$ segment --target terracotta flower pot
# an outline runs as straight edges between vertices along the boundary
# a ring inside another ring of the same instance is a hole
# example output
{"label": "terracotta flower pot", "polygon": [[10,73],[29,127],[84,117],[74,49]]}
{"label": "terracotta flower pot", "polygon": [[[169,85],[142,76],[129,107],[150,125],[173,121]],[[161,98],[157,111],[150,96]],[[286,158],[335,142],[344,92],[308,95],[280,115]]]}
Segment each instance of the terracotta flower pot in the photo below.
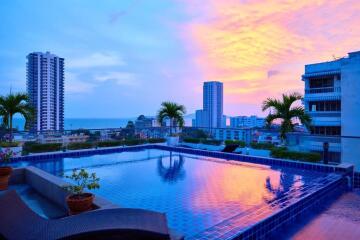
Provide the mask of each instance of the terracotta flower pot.
{"label": "terracotta flower pot", "polygon": [[94,201],[94,195],[90,193],[85,193],[81,194],[77,194],[69,195],[66,199],[67,204],[69,208],[70,215],[73,215],[78,214],[83,212],[88,211],[92,209],[93,199]]}
{"label": "terracotta flower pot", "polygon": [[6,167],[0,167],[0,190],[6,190],[8,187],[9,178],[11,174],[13,169],[11,168],[13,167],[4,166]]}

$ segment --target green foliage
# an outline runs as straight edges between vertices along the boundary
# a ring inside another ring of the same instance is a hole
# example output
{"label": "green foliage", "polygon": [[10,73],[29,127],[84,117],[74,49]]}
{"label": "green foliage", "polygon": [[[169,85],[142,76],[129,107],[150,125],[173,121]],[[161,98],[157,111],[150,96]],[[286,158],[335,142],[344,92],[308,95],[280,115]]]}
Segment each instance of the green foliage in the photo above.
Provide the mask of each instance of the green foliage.
{"label": "green foliage", "polygon": [[162,143],[166,141],[166,139],[162,138],[152,138],[148,139],[148,142],[151,143]]}
{"label": "green foliage", "polygon": [[226,146],[229,145],[231,145],[236,144],[240,146],[238,147],[245,147],[246,145],[247,144],[243,141],[237,140],[226,140],[224,141]]}
{"label": "green foliage", "polygon": [[0,152],[0,165],[1,163],[5,164],[10,163],[11,159],[11,158],[15,156],[14,152],[10,149],[5,149],[5,151]]}
{"label": "green foliage", "polygon": [[121,141],[100,141],[102,142],[98,142],[97,145],[99,147],[112,147],[119,146],[123,145],[123,142]]}
{"label": "green foliage", "polygon": [[309,162],[320,162],[321,160],[321,155],[318,153],[309,152],[305,152],[289,151],[283,148],[275,148],[271,150],[271,157],[285,159],[297,160]]}
{"label": "green foliage", "polygon": [[72,150],[82,149],[86,149],[93,148],[94,145],[92,143],[88,142],[73,142],[75,143],[70,143],[67,145],[67,149]]}
{"label": "green foliage", "polygon": [[251,142],[250,144],[251,148],[256,149],[271,150],[275,147],[272,143],[261,143]]}
{"label": "green foliage", "polygon": [[23,146],[23,153],[25,154],[30,153],[34,153],[49,152],[58,151],[62,150],[62,144],[60,143],[52,143],[40,144],[32,142],[26,142]]}
{"label": "green foliage", "polygon": [[173,102],[163,102],[159,111],[157,115],[157,119],[160,124],[162,124],[165,119],[169,119],[170,121],[170,133],[172,133],[172,128],[177,126],[182,127],[184,126],[184,115],[186,112],[186,110],[184,106]]}
{"label": "green foliage", "polygon": [[90,174],[84,169],[76,170],[78,169],[73,169],[72,174],[70,175],[66,175],[63,177],[70,179],[74,181],[74,185],[67,185],[62,187],[73,194],[79,195],[83,193],[85,189],[91,190],[100,188],[99,181],[101,180],[96,176],[95,172]]}
{"label": "green foliage", "polygon": [[201,139],[199,138],[185,138],[184,137],[183,142],[189,143],[193,143],[197,144],[201,142]]}
{"label": "green foliage", "polygon": [[11,147],[15,147],[19,146],[19,142],[0,142],[0,147],[6,148]]}
{"label": "green foliage", "polygon": [[127,139],[122,141],[123,143],[123,145],[132,146],[134,145],[138,145],[146,143],[146,140],[144,139]]}
{"label": "green foliage", "polygon": [[213,139],[208,139],[192,138],[184,138],[183,141],[184,142],[197,144],[200,143],[210,145],[219,145],[223,142],[222,141]]}
{"label": "green foliage", "polygon": [[294,127],[293,119],[297,119],[308,128],[309,128],[311,122],[311,118],[305,111],[303,106],[292,107],[293,103],[297,101],[302,99],[301,95],[297,93],[293,93],[288,95],[283,94],[281,100],[276,99],[268,98],[264,101],[262,106],[262,110],[265,111],[269,109],[275,110],[267,116],[266,119],[267,126],[271,125],[273,121],[277,120],[281,120],[280,135],[283,140],[286,138],[286,133],[293,131]]}
{"label": "green foliage", "polygon": [[5,96],[0,96],[0,117],[2,117],[2,125],[9,129],[10,137],[10,141],[12,141],[13,121],[13,117],[15,114],[19,114],[23,116],[25,119],[25,128],[29,128],[29,123],[34,119],[35,115],[35,109],[30,105],[29,100],[27,94],[19,93],[11,93]]}
{"label": "green foliage", "polygon": [[201,143],[209,145],[217,145],[217,146],[221,144],[222,142],[221,140],[207,139],[203,139],[201,142]]}
{"label": "green foliage", "polygon": [[182,132],[182,137],[185,138],[194,138],[205,139],[209,137],[209,134],[203,130],[196,128],[191,127],[193,128],[186,127],[188,128],[184,128]]}

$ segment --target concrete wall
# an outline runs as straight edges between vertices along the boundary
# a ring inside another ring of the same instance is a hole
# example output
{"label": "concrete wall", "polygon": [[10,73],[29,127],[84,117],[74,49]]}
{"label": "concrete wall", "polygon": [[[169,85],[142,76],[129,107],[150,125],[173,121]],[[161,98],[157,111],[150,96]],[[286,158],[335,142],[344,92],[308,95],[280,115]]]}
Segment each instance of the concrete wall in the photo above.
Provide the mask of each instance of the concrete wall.
{"label": "concrete wall", "polygon": [[341,87],[342,95],[342,100],[341,104],[342,112],[341,116],[342,136],[342,161],[347,163],[351,163],[355,165],[356,171],[360,171],[360,53],[356,53],[358,54],[354,54],[343,62],[342,71]]}

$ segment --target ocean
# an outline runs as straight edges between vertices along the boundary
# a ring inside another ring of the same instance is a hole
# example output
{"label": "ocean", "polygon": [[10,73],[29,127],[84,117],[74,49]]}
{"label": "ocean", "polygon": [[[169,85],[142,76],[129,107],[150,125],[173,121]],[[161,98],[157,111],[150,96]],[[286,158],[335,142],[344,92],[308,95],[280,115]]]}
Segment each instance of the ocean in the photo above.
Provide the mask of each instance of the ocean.
{"label": "ocean", "polygon": [[[127,125],[128,121],[135,121],[136,118],[130,118],[108,119],[86,118],[65,118],[64,127],[67,130],[72,130],[81,128],[88,129],[109,128],[117,128],[124,127]],[[15,118],[13,120],[13,127],[18,129],[19,131],[24,130],[25,119]]]}

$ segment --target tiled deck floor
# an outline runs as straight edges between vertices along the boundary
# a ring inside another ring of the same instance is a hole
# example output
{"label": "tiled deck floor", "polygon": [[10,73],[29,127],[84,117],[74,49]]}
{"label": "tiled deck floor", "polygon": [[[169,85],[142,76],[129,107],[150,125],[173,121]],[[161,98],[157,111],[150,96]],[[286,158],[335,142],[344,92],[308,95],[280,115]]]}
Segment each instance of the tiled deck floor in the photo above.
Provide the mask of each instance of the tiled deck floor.
{"label": "tiled deck floor", "polygon": [[301,240],[305,239],[328,240],[336,240],[340,239],[353,240],[360,240],[360,190],[356,190],[354,191],[345,193],[332,203],[331,203],[321,212],[314,216],[314,215],[304,217],[296,224],[286,229],[282,229],[275,234],[272,239],[288,239]]}

